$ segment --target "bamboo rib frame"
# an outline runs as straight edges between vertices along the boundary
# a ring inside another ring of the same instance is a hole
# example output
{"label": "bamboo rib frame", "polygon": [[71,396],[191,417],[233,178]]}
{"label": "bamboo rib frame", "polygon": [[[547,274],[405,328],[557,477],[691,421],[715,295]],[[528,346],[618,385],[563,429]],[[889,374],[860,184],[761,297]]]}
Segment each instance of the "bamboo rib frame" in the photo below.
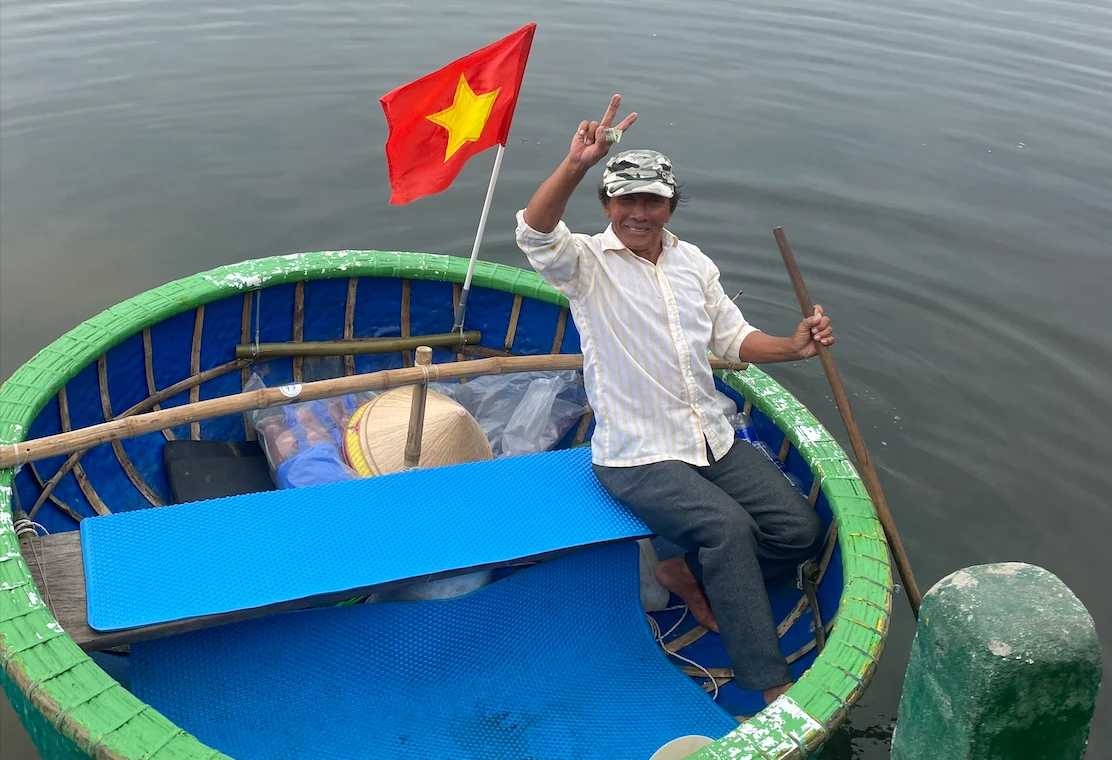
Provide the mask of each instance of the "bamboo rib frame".
{"label": "bamboo rib frame", "polygon": [[[153,370],[153,349],[150,328],[145,328],[142,332],[142,336],[144,359],[144,367],[148,394],[153,397],[157,393]],[[168,429],[162,431],[163,435],[167,441],[176,440],[176,435]],[[156,411],[160,409],[160,405],[156,403],[152,408]]]}
{"label": "bamboo rib frame", "polygon": [[[200,373],[200,356],[204,319],[204,305],[199,305],[196,310],[194,330],[190,362],[190,375],[194,376]],[[199,421],[190,423],[190,440],[200,440],[200,428]],[[195,385],[190,388],[189,395],[189,400],[191,404],[199,403],[199,385]]]}
{"label": "bamboo rib frame", "polygon": [[[243,307],[241,317],[241,343],[247,344],[251,339],[252,310],[254,291],[249,291],[243,294]],[[257,440],[257,434],[246,413],[243,413],[243,420],[245,436],[248,441]],[[251,375],[251,371],[246,362],[241,370],[241,391],[245,390]]]}
{"label": "bamboo rib frame", "polygon": [[[303,343],[304,327],[304,281],[295,284],[291,343]],[[298,383],[303,382],[303,375],[304,355],[297,354],[293,355],[293,382]]]}
{"label": "bamboo rib frame", "polygon": [[[193,376],[167,387],[161,391],[153,391],[149,397],[111,419],[124,419],[148,410],[160,411],[160,402],[210,380],[241,368],[247,370],[250,362],[246,360],[235,360]],[[42,492],[29,513],[32,519],[42,505],[48,498],[76,520],[80,520],[81,516],[69,506],[53,497],[53,491],[61,480],[77,465],[89,448],[84,448],[72,453],[55,474],[45,483],[39,478],[39,484],[42,488]],[[148,388],[154,384],[152,375]]]}
{"label": "bamboo rib frame", "polygon": [[[113,451],[126,476],[139,493],[153,506],[164,506],[164,503],[141,475],[125,451],[120,441],[112,441]],[[98,385],[102,411],[105,421],[112,421],[113,417],[108,381],[107,355],[101,355],[97,361]]]}
{"label": "bamboo rib frame", "polygon": [[[348,281],[348,288],[345,306],[344,341],[352,341],[354,337],[354,324],[357,293],[359,278],[351,277]],[[354,355],[346,354],[344,358],[345,375],[350,376],[356,373]]]}
{"label": "bamboo rib frame", "polygon": [[[80,462],[76,462],[72,469],[75,478],[82,493],[95,512],[100,515],[107,515],[112,513],[96,492],[88,478]],[[58,392],[58,398],[60,425],[63,436],[71,431],[68,398],[65,387]]]}
{"label": "bamboo rib frame", "polygon": [[[402,338],[406,338],[410,337],[411,323],[410,317],[411,305],[412,281],[408,279],[402,279],[401,305],[400,322],[400,334]],[[414,364],[414,356],[411,350],[402,351],[402,358],[403,368],[411,368]]]}

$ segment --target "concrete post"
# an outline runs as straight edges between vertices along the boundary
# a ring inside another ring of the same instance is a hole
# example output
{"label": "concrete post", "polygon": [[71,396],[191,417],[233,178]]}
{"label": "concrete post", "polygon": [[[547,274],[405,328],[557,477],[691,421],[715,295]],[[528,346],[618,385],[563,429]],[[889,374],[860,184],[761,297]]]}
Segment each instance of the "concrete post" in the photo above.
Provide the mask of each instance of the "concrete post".
{"label": "concrete post", "polygon": [[1102,674],[1102,655],[1093,620],[1076,596],[1053,573],[1025,563],[998,563],[961,569],[941,580],[924,597],[899,709],[891,756],[895,760],[1076,760],[1083,759]]}

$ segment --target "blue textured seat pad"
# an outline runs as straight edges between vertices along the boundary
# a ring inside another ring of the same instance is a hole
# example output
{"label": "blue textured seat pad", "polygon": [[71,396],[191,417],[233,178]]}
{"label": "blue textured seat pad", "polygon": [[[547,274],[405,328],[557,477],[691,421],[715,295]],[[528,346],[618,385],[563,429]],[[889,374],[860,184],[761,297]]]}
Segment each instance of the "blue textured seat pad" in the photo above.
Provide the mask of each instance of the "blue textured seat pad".
{"label": "blue textured seat pad", "polygon": [[446,600],[365,604],[286,613],[131,645],[130,668],[133,693],[210,746],[240,760],[359,758],[422,760],[646,760],[665,742],[687,733],[721,737],[739,725],[666,657],[652,638],[639,600],[637,544],[630,541],[579,550],[515,573],[463,597]]}
{"label": "blue textured seat pad", "polygon": [[652,534],[645,525],[609,496],[590,470],[590,449],[573,449],[407,472],[326,485],[251,494],[84,519],[80,525],[89,625],[99,631],[117,630],[273,604],[535,556],[563,549]]}

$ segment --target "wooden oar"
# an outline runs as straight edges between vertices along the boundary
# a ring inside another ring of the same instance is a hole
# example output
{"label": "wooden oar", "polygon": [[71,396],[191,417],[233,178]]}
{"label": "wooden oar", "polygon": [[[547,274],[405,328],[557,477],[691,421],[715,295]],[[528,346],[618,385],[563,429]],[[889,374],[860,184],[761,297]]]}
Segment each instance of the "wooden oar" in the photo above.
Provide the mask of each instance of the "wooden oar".
{"label": "wooden oar", "polygon": [[[873,502],[882,525],[914,615],[918,618],[921,595],[913,576],[907,556],[858,426],[830,349],[824,345],[816,344],[818,354],[833,394],[837,407],[847,431],[858,463],[865,486]],[[804,317],[811,317],[814,313],[814,306],[783,230],[779,226],[773,231]]]}
{"label": "wooden oar", "polygon": [[[115,420],[67,432],[0,447],[0,469],[70,453],[108,442],[132,438],[149,433],[182,425],[253,410],[420,383],[427,379],[434,381],[450,381],[477,376],[550,370],[583,370],[582,354],[545,354],[490,358],[434,364],[424,367],[384,370],[366,374],[255,390]],[[747,365],[711,359],[712,369],[744,369]]]}

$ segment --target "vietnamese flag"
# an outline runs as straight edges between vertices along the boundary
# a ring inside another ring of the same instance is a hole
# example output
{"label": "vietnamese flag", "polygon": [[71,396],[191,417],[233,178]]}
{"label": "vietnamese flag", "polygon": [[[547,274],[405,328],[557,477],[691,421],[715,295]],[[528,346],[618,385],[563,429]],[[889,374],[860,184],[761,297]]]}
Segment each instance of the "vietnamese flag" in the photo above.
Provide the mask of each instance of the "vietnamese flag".
{"label": "vietnamese flag", "polygon": [[404,204],[426,195],[442,192],[452,183],[468,159],[489,147],[506,144],[536,26],[530,23],[506,37],[415,81],[397,88],[380,99],[390,130],[385,147],[392,190],[391,204]]}

